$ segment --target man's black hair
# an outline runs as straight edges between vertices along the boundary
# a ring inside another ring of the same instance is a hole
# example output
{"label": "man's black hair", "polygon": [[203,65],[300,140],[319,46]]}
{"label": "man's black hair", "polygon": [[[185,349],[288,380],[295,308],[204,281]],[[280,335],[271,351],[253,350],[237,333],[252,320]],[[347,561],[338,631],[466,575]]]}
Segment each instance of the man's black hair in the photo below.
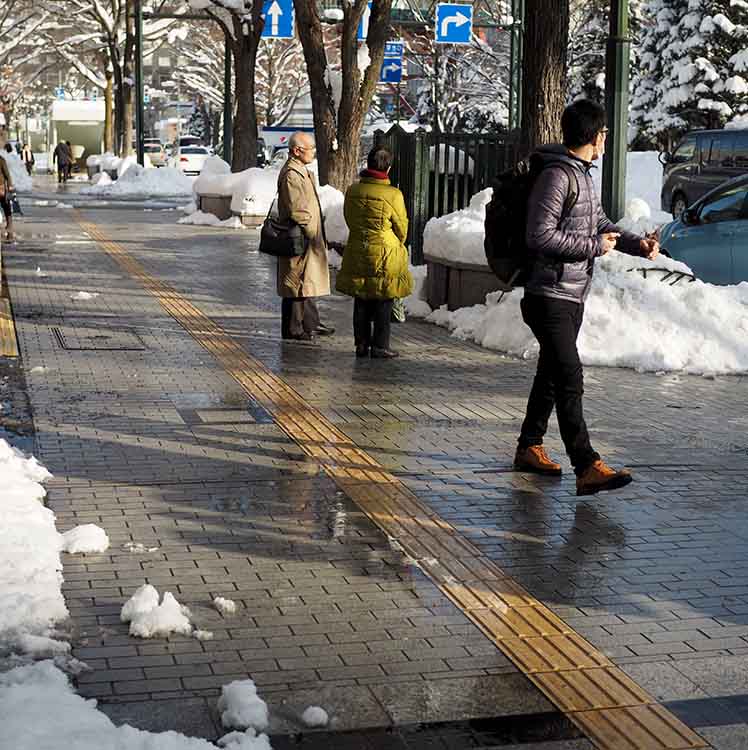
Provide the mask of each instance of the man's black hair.
{"label": "man's black hair", "polygon": [[606,113],[604,107],[595,101],[587,99],[580,99],[567,106],[562,114],[561,123],[564,145],[570,149],[576,149],[594,142],[596,135],[606,127]]}
{"label": "man's black hair", "polygon": [[369,169],[381,172],[386,172],[391,167],[393,160],[393,155],[390,150],[382,146],[375,146],[369,153],[367,159],[367,167]]}

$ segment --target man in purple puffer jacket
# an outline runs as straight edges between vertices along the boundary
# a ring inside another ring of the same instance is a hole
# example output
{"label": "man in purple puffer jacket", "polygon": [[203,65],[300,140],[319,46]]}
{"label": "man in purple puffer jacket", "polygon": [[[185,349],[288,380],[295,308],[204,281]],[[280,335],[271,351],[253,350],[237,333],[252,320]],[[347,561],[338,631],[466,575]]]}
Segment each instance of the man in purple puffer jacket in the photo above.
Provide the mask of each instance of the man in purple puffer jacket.
{"label": "man in purple puffer jacket", "polygon": [[[539,359],[515,458],[515,468],[542,474],[561,475],[561,466],[547,456],[542,446],[550,414],[555,406],[562,438],[576,475],[577,495],[587,495],[624,486],[633,480],[627,470],[616,471],[607,466],[592,447],[583,415],[583,371],[577,348],[577,337],[582,324],[585,300],[589,292],[596,258],[614,250],[654,259],[660,251],[656,240],[637,236],[614,225],[604,214],[591,177],[592,163],[603,154],[607,132],[604,107],[590,100],[578,100],[566,108],[561,121],[564,144],[542,147],[537,151],[546,164],[532,188],[528,206],[527,245],[534,257],[521,306],[524,321],[532,330],[540,345]],[[570,194],[577,194],[576,200],[571,208],[565,205]]]}

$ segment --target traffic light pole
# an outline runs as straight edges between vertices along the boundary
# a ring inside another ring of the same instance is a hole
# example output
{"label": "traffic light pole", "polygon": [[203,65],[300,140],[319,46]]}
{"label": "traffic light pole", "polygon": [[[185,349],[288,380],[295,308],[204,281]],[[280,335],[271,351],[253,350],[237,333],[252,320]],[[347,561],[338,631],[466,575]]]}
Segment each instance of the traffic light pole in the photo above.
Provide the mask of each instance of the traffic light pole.
{"label": "traffic light pole", "polygon": [[143,19],[142,0],[135,0],[135,67],[136,111],[136,152],[138,165],[144,166],[144,93],[143,70]]}
{"label": "traffic light pole", "polygon": [[607,46],[606,67],[606,104],[609,132],[603,164],[602,199],[603,206],[608,216],[614,221],[618,221],[625,213],[625,196],[628,120],[628,96],[630,48],[628,6],[628,0],[611,0],[610,21],[610,33]]}

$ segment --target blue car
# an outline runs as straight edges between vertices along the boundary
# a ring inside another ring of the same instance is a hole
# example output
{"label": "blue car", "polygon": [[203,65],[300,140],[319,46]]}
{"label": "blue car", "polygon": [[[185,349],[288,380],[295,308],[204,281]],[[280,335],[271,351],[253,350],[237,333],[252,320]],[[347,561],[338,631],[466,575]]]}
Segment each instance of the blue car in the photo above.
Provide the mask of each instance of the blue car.
{"label": "blue car", "polygon": [[705,282],[716,284],[734,284],[748,280],[748,175],[744,175],[723,184],[708,193],[681,214],[679,218],[663,227],[660,234],[660,245],[669,256],[690,266],[696,277]]}

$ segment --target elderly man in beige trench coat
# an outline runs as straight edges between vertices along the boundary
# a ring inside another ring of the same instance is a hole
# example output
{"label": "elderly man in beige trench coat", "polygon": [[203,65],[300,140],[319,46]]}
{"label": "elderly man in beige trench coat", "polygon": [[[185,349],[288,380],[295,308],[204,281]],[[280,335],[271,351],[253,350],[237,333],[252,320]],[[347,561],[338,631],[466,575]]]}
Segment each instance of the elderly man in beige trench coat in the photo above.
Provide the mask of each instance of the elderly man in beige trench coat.
{"label": "elderly man in beige trench coat", "polygon": [[306,167],[315,159],[314,141],[309,134],[298,132],[291,137],[289,144],[289,158],[281,170],[278,179],[278,217],[283,222],[292,221],[301,227],[308,242],[307,250],[302,256],[278,259],[278,293],[282,298],[282,338],[288,340],[313,341],[316,335],[331,335],[335,330],[321,323],[315,297],[330,295],[330,281],[326,240],[320,203],[316,189],[314,177]]}

